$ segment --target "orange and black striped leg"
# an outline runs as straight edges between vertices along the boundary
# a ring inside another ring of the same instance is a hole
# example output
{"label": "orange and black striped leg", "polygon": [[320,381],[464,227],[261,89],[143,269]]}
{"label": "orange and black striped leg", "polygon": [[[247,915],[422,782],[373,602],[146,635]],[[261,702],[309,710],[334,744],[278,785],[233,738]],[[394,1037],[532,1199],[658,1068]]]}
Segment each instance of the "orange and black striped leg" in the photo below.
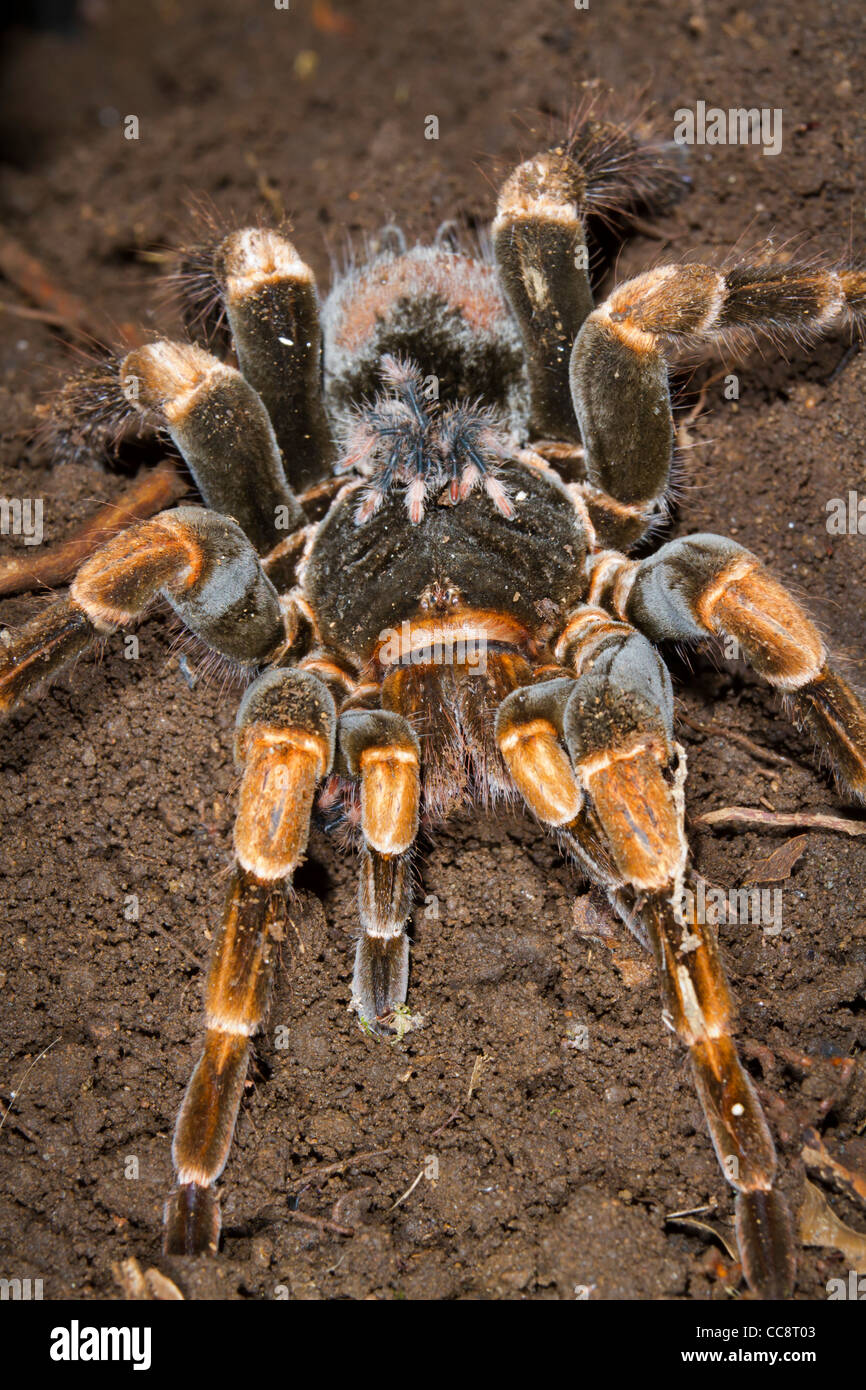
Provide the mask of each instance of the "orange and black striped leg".
{"label": "orange and black striped leg", "polygon": [[187,627],[225,657],[244,663],[260,663],[285,641],[286,630],[278,596],[249,541],[235,521],[200,508],[184,507],[165,512],[114,536],[84,563],[70,587],[69,595],[11,634],[0,650],[0,713],[10,710],[44,679],[59,671],[99,637],[113,632],[139,617],[159,594],[166,598]]}
{"label": "orange and black striped leg", "polygon": [[120,383],[126,398],[135,409],[155,417],[170,435],[181,452],[208,507],[235,518],[260,555],[266,554],[306,521],[300,505],[287,483],[280,451],[268,413],[256,391],[239,372],[195,345],[160,340],[129,353],[120,366]]}
{"label": "orange and black striped leg", "polygon": [[677,177],[656,148],[642,144],[629,130],[585,115],[578,121],[559,144],[518,166],[502,186],[492,231],[498,271],[519,323],[529,369],[531,397],[530,430],[535,439],[581,443],[569,388],[569,362],[575,338],[593,306],[585,225],[587,217],[611,218],[638,204],[651,208],[668,199]]}
{"label": "orange and black striped leg", "polygon": [[841,785],[860,800],[866,799],[866,710],[859,697],[832,667],[822,638],[806,612],[750,552],[729,539],[709,534],[700,534],[669,543],[648,560],[633,566],[618,588],[622,615],[654,640],[692,640],[709,635],[735,639],[746,661],[785,697],[795,719],[813,734],[821,750],[827,754]]}
{"label": "orange and black striped leg", "polygon": [[513,781],[531,810],[543,824],[556,828],[569,825],[579,814],[583,801],[583,794],[563,742],[563,724],[565,711],[576,684],[572,678],[560,678],[516,690],[503,701],[497,712],[495,728],[496,741]]}
{"label": "orange and black striped leg", "polygon": [[586,607],[571,618],[555,651],[560,665],[575,670],[575,679],[562,678],[522,689],[505,698],[497,714],[496,739],[513,780],[538,818],[556,830],[563,844],[573,851],[594,878],[608,888],[625,881],[649,892],[675,879],[685,866],[686,852],[670,770],[674,757],[672,738],[672,693],[667,671],[649,642],[626,623],[618,623],[599,610]]}
{"label": "orange and black striped leg", "polygon": [[260,677],[246,693],[237,717],[236,756],[243,771],[235,833],[236,864],[206,985],[204,1050],[191,1078],[177,1119],[173,1147],[176,1187],[164,1211],[166,1252],[192,1254],[216,1250],[220,1229],[219,1206],[212,1187],[227,1162],[246,1076],[251,1038],[262,1027],[270,992],[272,944],[284,912],[286,892],[306,850],[315,789],[333,763],[336,714],[332,697],[323,683],[311,674],[274,669]]}
{"label": "orange and black striped leg", "polygon": [[[593,608],[584,608],[569,621],[557,647],[557,659],[577,672],[575,680],[559,679],[517,692],[502,703],[497,721],[497,738],[513,777],[540,818],[557,827],[562,842],[603,886],[628,925],[654,950],[660,972],[664,1005],[692,1056],[697,1087],[720,1164],[737,1193],[737,1227],[744,1267],[751,1285],[764,1296],[784,1296],[793,1281],[794,1249],[788,1208],[774,1186],[776,1160],[772,1141],[752,1086],[739,1061],[728,1031],[732,1010],[711,927],[695,922],[685,891],[688,851],[684,828],[683,773],[672,738],[672,694],[667,674],[650,643],[632,628]],[[581,809],[571,822],[564,817],[577,805]]]}
{"label": "orange and black striped leg", "polygon": [[668,671],[650,643],[626,624],[616,623],[590,607],[571,618],[557,646],[557,660],[577,673],[574,685],[562,715],[562,736],[585,799],[584,822],[596,834],[619,878],[641,892],[653,892],[677,881],[684,871],[687,853],[673,739],[673,695]]}
{"label": "orange and black striped leg", "polygon": [[777,1161],[773,1141],[751,1078],[743,1067],[730,1034],[733,1009],[712,927],[695,920],[696,892],[683,893],[680,901],[658,894],[644,901],[638,910],[656,958],[665,1013],[690,1054],[695,1082],[717,1158],[726,1178],[737,1194],[735,1206],[737,1241],[744,1273],[751,1288],[764,1299],[790,1298],[797,1270],[793,1225],[788,1205],[775,1184]]}
{"label": "orange and black striped leg", "polygon": [[208,974],[206,992],[206,1038],[204,1050],[191,1078],[176,1126],[173,1153],[177,1186],[165,1207],[165,1249],[168,1254],[196,1254],[216,1251],[220,1237],[220,1210],[212,1185],[227,1161],[247,1074],[251,1038],[260,1028],[265,1016],[271,985],[271,954],[286,907],[279,883],[265,882],[236,866],[233,873],[220,930]]}
{"label": "orange and black striped leg", "polygon": [[221,287],[241,374],[256,389],[270,416],[291,485],[299,493],[319,482],[328,474],[335,452],[322,394],[322,342],[316,286],[311,269],[300,258],[293,245],[274,231],[247,227],[228,236],[215,251],[214,268]]}
{"label": "orange and black striped leg", "polygon": [[353,986],[353,1001],[362,1022],[382,1032],[388,1029],[390,1016],[405,1002],[408,984],[409,944],[405,929],[412,907],[412,850],[419,823],[420,783],[420,743],[408,722],[396,712],[380,711],[347,711],[339,718],[339,751],[348,774],[360,780],[362,846],[359,889],[359,912],[362,932],[357,945]]}
{"label": "orange and black striped leg", "polygon": [[565,710],[578,683],[572,678],[558,678],[515,690],[503,700],[497,711],[495,730],[496,742],[512,781],[537,819],[555,833],[565,854],[574,858],[592,881],[608,889],[617,888],[621,881],[608,853],[595,834],[590,810],[565,744],[564,727]]}
{"label": "orange and black striped leg", "polygon": [[[668,359],[678,351],[719,343],[750,342],[756,334],[775,342],[814,340],[845,316],[862,317],[866,309],[866,272],[835,272],[802,266],[741,265],[724,273],[702,264],[661,266],[621,285],[588,316],[574,344],[570,366],[572,395],[585,449],[590,512],[602,545],[623,547],[640,534],[639,525],[661,507],[668,484],[674,437],[668,382]],[[634,512],[629,526],[624,508]]]}

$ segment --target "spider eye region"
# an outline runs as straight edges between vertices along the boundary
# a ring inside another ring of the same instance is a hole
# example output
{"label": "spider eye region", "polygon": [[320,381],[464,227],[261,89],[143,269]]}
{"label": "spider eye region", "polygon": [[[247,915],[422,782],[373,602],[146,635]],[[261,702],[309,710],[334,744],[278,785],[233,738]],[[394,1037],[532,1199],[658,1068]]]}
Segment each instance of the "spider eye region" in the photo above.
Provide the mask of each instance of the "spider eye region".
{"label": "spider eye region", "polygon": [[353,470],[366,479],[354,520],[361,526],[377,512],[393,488],[402,487],[410,522],[416,526],[423,520],[428,502],[434,497],[443,505],[457,505],[477,489],[482,489],[506,520],[514,515],[514,506],[498,473],[502,465],[513,453],[514,443],[494,410],[477,402],[465,401],[444,405],[425,392],[425,380],[419,367],[411,360],[386,354],[380,361],[380,374],[384,388],[374,399],[355,409],[344,432],[342,455],[336,467],[340,472]]}

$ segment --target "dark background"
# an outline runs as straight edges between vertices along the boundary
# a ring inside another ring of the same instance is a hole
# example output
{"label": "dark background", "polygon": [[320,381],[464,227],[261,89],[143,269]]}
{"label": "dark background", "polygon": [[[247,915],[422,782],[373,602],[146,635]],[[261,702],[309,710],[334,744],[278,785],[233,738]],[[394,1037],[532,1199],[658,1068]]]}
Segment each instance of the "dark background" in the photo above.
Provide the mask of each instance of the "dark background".
{"label": "dark background", "polygon": [[[354,868],[314,835],[265,1033],[224,1182],[225,1249],[217,1261],[165,1261],[158,1248],[173,1119],[198,1046],[202,974],[231,852],[233,691],[184,680],[164,613],[140,626],[141,659],[125,662],[120,637],[9,720],[0,737],[0,1096],[6,1098],[45,1046],[0,1134],[0,1275],[43,1278],[46,1298],[114,1296],[112,1263],[130,1255],[171,1275],[188,1294],[270,1298],[281,1284],[296,1297],[568,1298],[585,1285],[594,1297],[727,1298],[731,1262],[707,1232],[666,1224],[666,1214],[691,1208],[730,1241],[732,1203],[708,1141],[683,1054],[662,1025],[654,982],[636,944],[609,936],[608,917],[528,821],[459,819],[443,830],[423,869],[423,893],[438,898],[439,920],[417,919],[410,1002],[426,1024],[396,1048],[364,1038],[348,1011],[354,922]],[[652,98],[658,130],[670,136],[678,106],[781,106],[785,145],[776,159],[754,148],[695,149],[689,196],[659,224],[661,240],[638,236],[621,254],[620,277],[661,259],[723,256],[770,234],[842,257],[865,250],[863,6],[596,1],[580,12],[565,0],[408,4],[401,0],[276,8],[264,0],[165,0],[156,4],[88,0],[58,28],[19,25],[6,34],[0,131],[2,221],[62,286],[117,321],[176,327],[155,296],[165,248],[185,237],[194,199],[239,222],[286,212],[297,244],[326,287],[333,263],[391,219],[422,237],[450,217],[479,228],[491,217],[498,178],[556,129],[555,117],[594,84],[627,107]],[[808,355],[760,353],[741,368],[741,400],[725,403],[717,383],[684,442],[685,481],[673,533],[720,529],[760,553],[812,606],[862,683],[865,538],[827,535],[826,501],[864,486],[866,366],[843,331]],[[722,950],[741,1006],[740,1032],[779,1143],[786,1190],[799,1208],[801,1126],[818,1123],[841,1160],[864,1169],[866,929],[863,841],[814,832],[783,890],[784,933],[772,940],[750,925],[722,928]],[[680,710],[697,723],[718,722],[794,759],[789,770],[759,762],[744,746],[681,727],[690,762],[689,816],[730,803],[798,810],[842,810],[831,784],[770,695],[740,664],[676,663]],[[39,400],[73,355],[14,286],[0,278],[0,495],[45,498],[46,540],[57,542],[124,481],[87,463],[58,467],[30,433]],[[700,871],[727,889],[782,842],[780,834],[696,831],[692,833]],[[816,1298],[849,1263],[828,1248],[803,1250],[798,1293]],[[302,1226],[285,1215],[296,1198],[301,1211],[357,1228],[350,1240]],[[41,595],[0,604],[0,622],[15,625],[40,608]],[[307,1172],[375,1149],[388,1151],[325,1179]],[[439,1157],[439,1182],[424,1181],[392,1212],[430,1153]],[[588,1052],[562,1046],[576,1023],[589,1025]],[[123,139],[122,118],[139,116],[140,140]],[[843,1198],[832,1199],[841,1218],[865,1226]],[[140,897],[140,921],[123,918],[129,893]],[[422,138],[428,114],[439,116],[440,140]],[[289,1027],[289,1049],[275,1048],[275,1026]],[[489,1058],[467,1100],[475,1060]],[[687,410],[707,371],[682,396]],[[842,1086],[846,1056],[859,1060]]]}

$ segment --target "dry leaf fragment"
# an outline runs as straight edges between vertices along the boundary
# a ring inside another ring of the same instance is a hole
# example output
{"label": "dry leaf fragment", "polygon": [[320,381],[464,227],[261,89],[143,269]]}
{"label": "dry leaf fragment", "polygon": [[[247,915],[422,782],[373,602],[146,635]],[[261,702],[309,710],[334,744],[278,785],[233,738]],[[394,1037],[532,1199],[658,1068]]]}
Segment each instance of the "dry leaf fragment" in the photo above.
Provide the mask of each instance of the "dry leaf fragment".
{"label": "dry leaf fragment", "polygon": [[805,1194],[799,1217],[799,1233],[802,1244],[812,1246],[829,1247],[839,1250],[858,1274],[866,1274],[866,1235],[851,1228],[838,1218],[819,1189],[807,1179],[805,1183]]}
{"label": "dry leaf fragment", "polygon": [[789,840],[775,850],[765,859],[757,862],[749,871],[743,881],[744,885],[778,882],[788,879],[794,866],[802,855],[808,843],[808,835],[800,835]]}

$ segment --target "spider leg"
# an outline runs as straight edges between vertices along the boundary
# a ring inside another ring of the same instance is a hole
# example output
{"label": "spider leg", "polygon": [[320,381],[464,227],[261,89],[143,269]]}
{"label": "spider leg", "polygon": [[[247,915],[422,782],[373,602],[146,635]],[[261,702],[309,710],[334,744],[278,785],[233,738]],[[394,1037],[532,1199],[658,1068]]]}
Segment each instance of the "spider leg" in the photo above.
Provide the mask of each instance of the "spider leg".
{"label": "spider leg", "polygon": [[866,711],[860,699],[830,663],[826,647],[814,623],[783,586],[771,576],[756,557],[732,540],[710,534],[700,534],[672,541],[640,564],[627,563],[618,586],[617,611],[653,640],[692,640],[710,635],[734,638],[743,654],[757,672],[782,693],[796,721],[806,727],[829,758],[841,784],[860,800],[866,799]]}
{"label": "spider leg", "polygon": [[656,959],[666,1017],[689,1052],[696,1086],[718,1161],[727,1179],[736,1192],[735,1209],[737,1240],[746,1280],[763,1298],[787,1299],[793,1290],[796,1268],[793,1226],[786,1200],[775,1186],[777,1163],[775,1147],[752,1080],[743,1067],[730,1034],[733,1006],[711,925],[699,922],[685,904],[697,901],[693,891],[678,903],[659,894],[641,904],[639,911]]}
{"label": "spider leg", "polygon": [[316,286],[311,269],[301,260],[292,244],[273,231],[248,227],[229,235],[215,252],[215,272],[220,283],[241,373],[256,391],[267,409],[292,487],[298,493],[321,481],[328,473],[335,451],[322,393],[322,342]]}
{"label": "spider leg", "polygon": [[336,713],[332,695],[318,678],[302,671],[272,670],[262,675],[248,690],[238,712],[234,753],[243,771],[235,831],[236,864],[228,893],[221,931],[215,946],[205,988],[205,1039],[203,1051],[190,1080],[177,1118],[173,1146],[176,1187],[165,1208],[165,1248],[168,1253],[196,1254],[217,1249],[221,1216],[213,1185],[227,1161],[246,1078],[251,1039],[264,1022],[270,992],[272,942],[277,939],[293,874],[305,854],[316,784],[330,771],[334,756]]}
{"label": "spider leg", "polygon": [[519,323],[529,368],[531,400],[530,436],[581,443],[570,398],[567,373],[569,357],[577,333],[593,307],[582,206],[583,183],[580,169],[567,156],[550,152],[521,165],[509,177],[500,194],[492,233],[500,278]]}
{"label": "spider leg", "polygon": [[179,448],[209,509],[234,517],[260,554],[265,554],[305,521],[302,510],[286,479],[274,430],[261,398],[240,373],[195,345],[160,340],[129,353],[120,366],[120,380],[125,396],[134,408],[155,416]]}
{"label": "spider leg", "polygon": [[287,640],[286,624],[278,597],[249,540],[234,520],[197,507],[182,507],[168,511],[117,534],[97,550],[78,571],[67,596],[47,607],[45,611],[11,634],[0,648],[0,713],[9,711],[44,679],[61,669],[100,637],[117,630],[139,617],[158,595],[165,597],[186,626],[222,655],[242,663],[259,663]]}
{"label": "spider leg", "polygon": [[495,730],[496,739],[513,781],[532,811],[544,824],[555,827],[568,825],[578,816],[584,798],[569,757],[562,745],[562,722],[565,708],[575,687],[575,681],[570,678],[559,678],[516,690],[501,703],[497,711]]}
{"label": "spider leg", "polygon": [[357,945],[352,994],[361,1019],[372,1026],[378,1026],[405,1001],[408,981],[409,945],[405,930],[412,904],[411,853],[418,828],[420,795],[420,743],[408,722],[396,712],[355,710],[341,714],[338,735],[341,758],[350,776],[360,778],[362,851],[359,888],[359,910],[362,932]]}
{"label": "spider leg", "polygon": [[584,115],[559,145],[517,166],[501,189],[492,234],[500,278],[518,320],[529,368],[531,398],[530,433],[536,439],[581,443],[569,390],[568,367],[574,340],[593,307],[586,233],[587,217],[609,218],[639,203],[653,208],[667,199],[676,181],[675,172],[656,146],[642,144],[629,130]]}
{"label": "spider leg", "polygon": [[[561,841],[605,888],[619,913],[655,953],[666,1016],[690,1052],[699,1097],[721,1168],[735,1191],[738,1240],[747,1280],[764,1297],[784,1297],[793,1285],[795,1263],[791,1222],[786,1203],[774,1185],[777,1156],[753,1085],[740,1062],[729,1032],[733,1011],[712,927],[684,914],[689,853],[684,830],[684,803],[672,734],[673,702],[669,675],[650,642],[627,623],[614,621],[600,609],[585,607],[572,616],[556,648],[557,660],[576,674],[514,692],[499,706],[496,737],[513,778],[540,819],[557,828]],[[574,806],[580,808],[572,821],[563,819]]]}
{"label": "spider leg", "polygon": [[621,285],[587,317],[574,344],[569,368],[574,407],[586,453],[586,500],[602,544],[622,547],[637,539],[663,503],[669,482],[674,437],[667,369],[672,352],[763,337],[775,341],[813,342],[847,313],[857,318],[866,311],[866,274],[793,266],[742,265],[725,273],[700,264],[660,266]]}

